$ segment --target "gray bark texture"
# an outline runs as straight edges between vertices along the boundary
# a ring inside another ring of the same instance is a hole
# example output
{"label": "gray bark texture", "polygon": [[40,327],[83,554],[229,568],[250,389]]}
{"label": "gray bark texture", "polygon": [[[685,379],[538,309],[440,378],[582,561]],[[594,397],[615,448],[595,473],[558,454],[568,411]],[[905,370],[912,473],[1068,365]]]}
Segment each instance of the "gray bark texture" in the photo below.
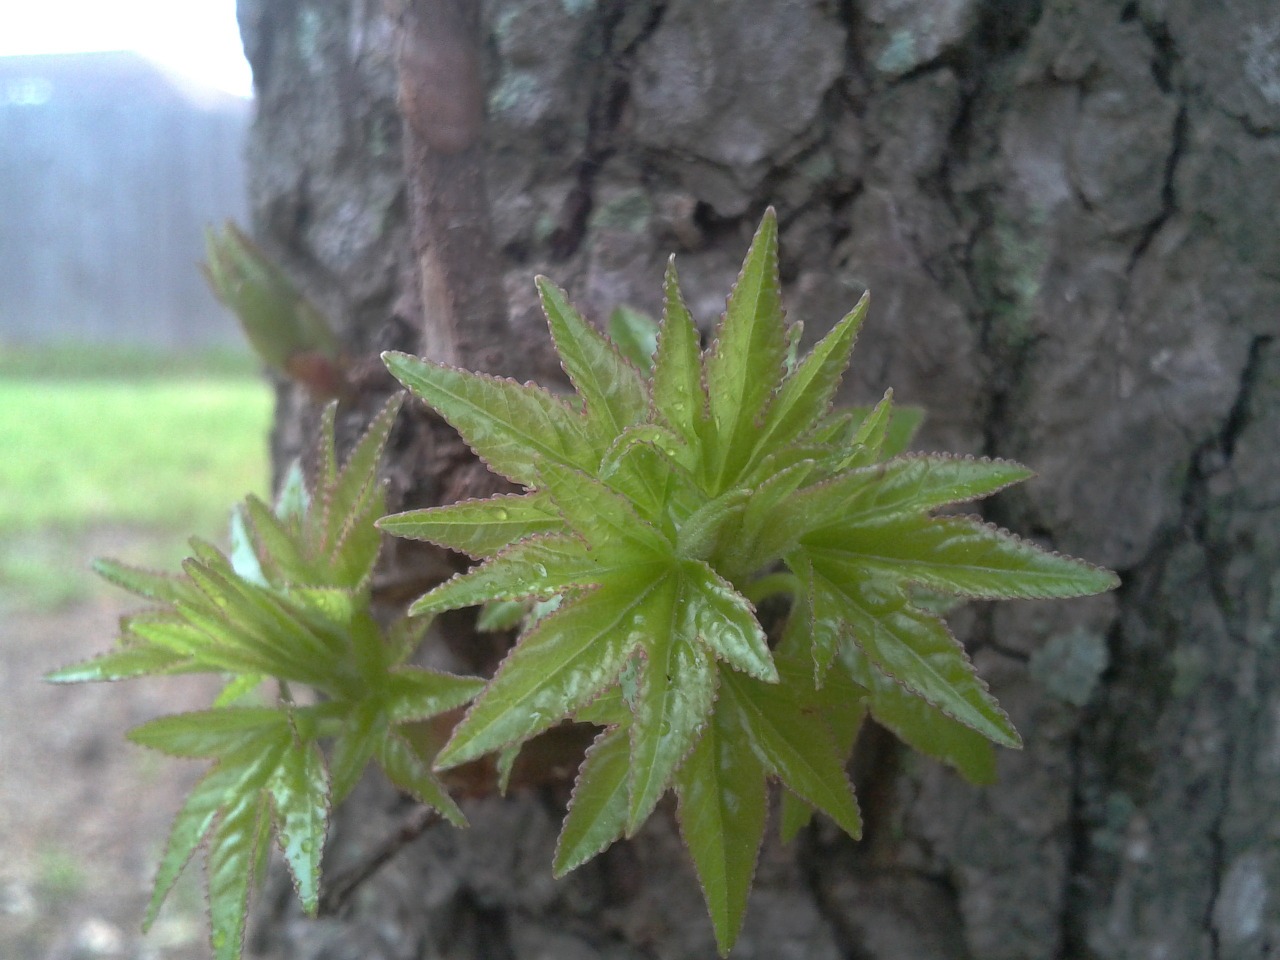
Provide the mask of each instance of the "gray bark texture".
{"label": "gray bark texture", "polygon": [[[550,385],[563,382],[537,310],[532,276],[551,275],[598,321],[618,302],[657,313],[664,258],[675,251],[694,314],[710,330],[765,204],[778,207],[787,309],[816,338],[870,288],[874,299],[845,395],[865,403],[892,386],[898,399],[931,411],[921,447],[1017,458],[1042,476],[986,506],[987,517],[1050,546],[1120,570],[1122,589],[1087,601],[967,607],[953,623],[1026,739],[1026,749],[1001,755],[999,784],[979,790],[872,730],[853,765],[868,831],[858,844],[818,822],[789,847],[767,840],[737,957],[880,960],[1257,960],[1280,955],[1280,157],[1280,8],[1270,0],[489,0],[240,0],[240,19],[260,98],[251,149],[254,231],[334,319],[370,375],[340,418],[350,437],[395,384],[375,374],[378,350],[404,349]],[[303,921],[283,880],[269,883],[249,947],[264,957],[315,960],[712,958],[711,926],[669,813],[661,808],[642,834],[557,883],[549,867],[566,790],[555,784],[509,797],[466,800],[471,830],[431,829],[359,890],[339,916]],[[395,507],[435,503],[485,485],[463,449],[420,408],[402,415],[387,466]],[[393,833],[409,805],[371,777],[338,816],[327,860],[333,874]],[[318,411],[296,387],[280,385],[277,463],[299,452]],[[387,562],[409,584],[421,558],[394,546]]]}

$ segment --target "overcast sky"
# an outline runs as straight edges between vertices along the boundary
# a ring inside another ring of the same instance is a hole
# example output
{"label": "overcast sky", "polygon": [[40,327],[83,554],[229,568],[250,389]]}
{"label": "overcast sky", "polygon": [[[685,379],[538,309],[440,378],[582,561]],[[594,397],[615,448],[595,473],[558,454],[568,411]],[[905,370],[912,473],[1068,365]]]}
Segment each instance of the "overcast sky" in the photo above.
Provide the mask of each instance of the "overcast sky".
{"label": "overcast sky", "polygon": [[134,49],[178,72],[245,97],[251,94],[251,75],[243,56],[235,18],[235,0],[46,0],[38,4],[22,0],[0,0],[0,55]]}

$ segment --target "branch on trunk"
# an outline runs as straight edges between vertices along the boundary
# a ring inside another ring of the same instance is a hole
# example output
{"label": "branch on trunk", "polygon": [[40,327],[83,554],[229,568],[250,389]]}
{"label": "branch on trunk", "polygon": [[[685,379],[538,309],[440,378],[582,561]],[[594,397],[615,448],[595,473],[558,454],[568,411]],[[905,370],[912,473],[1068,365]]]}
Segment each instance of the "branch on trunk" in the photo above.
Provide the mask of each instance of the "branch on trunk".
{"label": "branch on trunk", "polygon": [[469,368],[509,374],[521,367],[517,356],[509,356],[508,314],[500,260],[493,244],[482,147],[485,101],[476,10],[457,0],[408,0],[400,14],[397,53],[400,107],[405,123],[410,209],[422,313],[422,353],[433,359]]}

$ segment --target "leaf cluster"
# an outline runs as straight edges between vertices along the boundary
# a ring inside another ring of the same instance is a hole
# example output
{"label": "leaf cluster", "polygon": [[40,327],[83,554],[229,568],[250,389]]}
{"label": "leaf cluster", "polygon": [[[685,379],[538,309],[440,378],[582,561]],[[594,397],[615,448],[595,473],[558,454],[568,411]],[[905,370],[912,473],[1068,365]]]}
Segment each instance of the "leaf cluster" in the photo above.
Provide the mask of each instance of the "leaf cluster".
{"label": "leaf cluster", "polygon": [[254,351],[267,366],[306,385],[313,395],[322,398],[342,395],[345,384],[344,362],[337,339],[323,314],[297,290],[284,272],[241,230],[229,221],[220,232],[206,229],[206,261],[200,267],[215,297],[233,312]]}
{"label": "leaf cluster", "polygon": [[[728,952],[740,928],[766,818],[766,780],[784,784],[782,830],[792,835],[816,808],[856,838],[861,820],[845,767],[860,725],[868,713],[911,745],[981,783],[993,779],[993,744],[1018,747],[1017,733],[934,608],[937,598],[1071,597],[1103,591],[1117,583],[1112,573],[1043,550],[974,518],[934,511],[987,496],[1032,474],[1009,461],[903,453],[920,416],[894,407],[889,392],[873,409],[831,409],[867,306],[866,297],[802,358],[799,325],[785,322],[778,281],[776,219],[770,210],[759,227],[711,346],[703,350],[672,264],[667,269],[663,318],[655,337],[633,313],[614,316],[612,339],[584,320],[559,288],[542,277],[536,281],[556,347],[576,394],[567,396],[397,353],[383,357],[390,371],[453,426],[491,470],[525,487],[525,492],[398,514],[379,521],[382,530],[461,551],[480,563],[417,600],[411,612],[423,615],[494,602],[551,601],[534,617],[434,761],[441,771],[497,751],[507,764],[523,743],[567,719],[602,727],[581,766],[555,858],[560,875],[640,828],[665,793],[675,790],[680,827],[700,877],[721,951]],[[763,623],[755,605],[776,593],[790,602],[783,624]]]}
{"label": "leaf cluster", "polygon": [[[152,604],[124,620],[116,650],[50,675],[58,683],[198,672],[222,675],[227,684],[210,709],[161,718],[131,731],[132,740],[173,755],[214,761],[175,819],[146,918],[148,924],[198,846],[206,844],[213,945],[219,960],[240,956],[248,894],[275,837],[307,911],[319,907],[321,855],[331,807],[349,794],[368,763],[457,825],[464,817],[436,774],[494,753],[506,774],[527,741],[568,720],[600,728],[580,766],[553,864],[560,876],[638,830],[670,791],[721,948],[727,954],[740,929],[767,817],[769,780],[782,784],[780,830],[790,838],[819,810],[856,838],[862,823],[846,767],[863,720],[872,717],[907,743],[980,784],[994,779],[994,745],[1017,747],[1020,739],[938,612],[957,600],[1080,596],[1115,587],[1115,576],[949,510],[1030,477],[1028,469],[1008,461],[904,453],[921,416],[885,397],[872,408],[832,408],[868,304],[865,297],[802,357],[800,324],[787,324],[779,290],[776,219],[770,210],[758,229],[711,345],[704,349],[670,264],[660,325],[629,309],[614,312],[608,337],[586,321],[554,283],[536,280],[551,333],[575,393],[567,396],[397,353],[383,356],[390,371],[452,425],[487,465],[525,491],[387,516],[376,467],[399,404],[388,404],[340,468],[334,449],[334,406],[327,409],[313,477],[293,467],[273,508],[250,496],[234,514],[229,556],[197,539],[179,577],[100,562],[99,573]],[[421,616],[479,605],[482,629],[520,625],[520,637],[491,680],[457,677],[411,666],[423,620],[383,628],[370,611],[380,529],[464,553],[478,563],[420,598],[409,612]],[[223,299],[285,337],[262,348],[286,366],[303,353],[333,360],[333,348],[245,238],[233,233],[211,245],[210,274]],[[440,748],[411,744],[404,726],[452,712],[472,703]]]}
{"label": "leaf cluster", "polygon": [[[397,785],[460,826],[464,816],[403,731],[403,725],[455,709],[473,697],[481,681],[421,669],[408,663],[422,631],[407,624],[385,632],[370,613],[371,577],[381,541],[373,522],[385,511],[383,490],[375,475],[378,460],[399,405],[395,400],[376,418],[341,469],[335,460],[333,435],[335,406],[329,406],[323,424],[318,475],[309,487],[297,465],[290,471],[274,509],[250,496],[234,514],[230,556],[197,539],[180,576],[144,571],[106,560],[97,564],[100,575],[150,602],[150,608],[122,619],[120,639],[114,651],[49,675],[54,682],[102,681],[184,673],[213,673],[227,680],[212,708],[155,719],[131,731],[130,740],[174,756],[214,761],[178,813],[160,864],[145,923],[149,927],[172,886],[202,842],[207,844],[207,875],[214,954],[221,960],[240,957],[249,892],[265,861],[273,832],[308,913],[318,908],[321,860],[330,809],[350,792],[371,760]],[[262,695],[268,680],[276,685],[274,698]]]}

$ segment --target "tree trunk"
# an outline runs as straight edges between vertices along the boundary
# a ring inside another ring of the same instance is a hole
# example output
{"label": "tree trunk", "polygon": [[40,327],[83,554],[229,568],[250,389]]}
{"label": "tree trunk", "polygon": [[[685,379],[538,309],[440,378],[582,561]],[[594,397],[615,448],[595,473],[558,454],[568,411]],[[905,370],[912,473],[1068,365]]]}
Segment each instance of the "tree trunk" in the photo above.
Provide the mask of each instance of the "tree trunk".
{"label": "tree trunk", "polygon": [[[1001,755],[999,784],[979,790],[872,730],[853,769],[868,829],[858,844],[819,822],[789,848],[767,840],[737,957],[941,960],[1264,958],[1280,954],[1280,341],[1280,22],[1273,1],[745,0],[396,0],[240,0],[240,18],[260,100],[250,153],[254,230],[332,317],[369,376],[341,419],[351,434],[395,383],[374,373],[378,350],[403,349],[553,385],[561,380],[536,308],[532,276],[551,275],[598,321],[618,302],[657,313],[664,257],[675,250],[694,313],[709,330],[765,204],[779,209],[786,302],[816,338],[870,287],[873,304],[845,396],[864,403],[893,385],[898,399],[931,411],[921,446],[1018,458],[1043,476],[990,504],[986,516],[1036,540],[1122,571],[1121,591],[1088,601],[969,607],[954,624],[1026,739],[1026,750]],[[250,948],[277,958],[705,958],[715,954],[710,925],[669,813],[560,883],[550,873],[563,790],[467,801],[470,831],[431,830],[365,885],[338,918],[302,921],[285,883],[272,883]],[[403,414],[388,462],[395,508],[448,500],[486,483],[453,440],[420,409]],[[327,861],[332,875],[392,832],[408,807],[372,776],[338,816]],[[300,451],[317,412],[296,388],[281,384],[275,450],[278,465]],[[421,558],[394,546],[393,564],[408,579]]]}

